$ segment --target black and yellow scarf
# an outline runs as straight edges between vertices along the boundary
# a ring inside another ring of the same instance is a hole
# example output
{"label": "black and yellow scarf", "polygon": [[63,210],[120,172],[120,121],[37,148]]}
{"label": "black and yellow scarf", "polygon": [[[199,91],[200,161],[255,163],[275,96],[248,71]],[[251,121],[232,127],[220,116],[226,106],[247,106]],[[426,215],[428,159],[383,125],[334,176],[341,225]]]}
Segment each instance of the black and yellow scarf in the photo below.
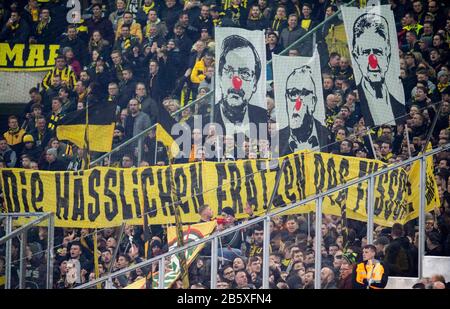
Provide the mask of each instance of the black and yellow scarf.
{"label": "black and yellow scarf", "polygon": [[277,31],[279,28],[282,22],[288,20],[285,18],[278,18],[276,15],[272,24],[272,29],[275,31]]}
{"label": "black and yellow scarf", "polygon": [[145,5],[145,3],[142,7],[142,9],[148,16],[148,12],[155,7],[155,2],[152,2],[152,4],[148,6]]}
{"label": "black and yellow scarf", "polygon": [[50,22],[50,18],[48,22],[44,22],[43,20],[40,20],[37,26],[36,31],[38,34],[42,34],[42,33],[45,28]]}

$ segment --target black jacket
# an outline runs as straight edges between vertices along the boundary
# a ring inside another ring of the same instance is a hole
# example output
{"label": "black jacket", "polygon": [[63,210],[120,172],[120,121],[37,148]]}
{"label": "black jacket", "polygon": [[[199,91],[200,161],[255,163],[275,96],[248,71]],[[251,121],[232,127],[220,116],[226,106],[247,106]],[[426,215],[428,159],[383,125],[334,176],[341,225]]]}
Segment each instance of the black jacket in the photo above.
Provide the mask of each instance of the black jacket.
{"label": "black jacket", "polygon": [[75,56],[76,59],[80,61],[81,64],[85,64],[87,60],[87,54],[86,43],[84,43],[80,38],[76,38],[73,40],[71,40],[67,37],[65,37],[61,40],[60,45],[60,51],[62,51],[64,47],[71,47]]}
{"label": "black jacket", "polygon": [[120,82],[119,87],[119,92],[118,105],[122,108],[126,108],[130,99],[134,97],[136,85],[136,83],[133,78],[132,80],[124,81]]}
{"label": "black jacket", "polygon": [[177,47],[178,47],[180,54],[180,55],[182,58],[183,59],[188,57],[190,53],[193,43],[189,37],[185,34],[181,35],[183,36],[173,36],[173,38],[175,41]]}
{"label": "black jacket", "polygon": [[89,36],[92,36],[92,33],[97,30],[100,32],[103,38],[112,44],[114,41],[114,34],[113,27],[111,21],[107,18],[102,17],[98,20],[94,20],[93,18],[86,20],[86,25],[88,28],[88,32]]}
{"label": "black jacket", "polygon": [[51,21],[44,26],[45,27],[39,28],[36,24],[33,30],[33,35],[37,42],[37,43],[46,44],[54,43],[55,42],[55,38],[57,35],[54,23],[55,22]]}
{"label": "black jacket", "polygon": [[167,92],[165,87],[167,83],[167,81],[165,77],[165,74],[160,70],[158,73],[153,76],[149,74],[148,83],[147,81],[148,93],[149,97],[154,100],[158,103],[161,103]]}
{"label": "black jacket", "polygon": [[171,32],[172,32],[175,24],[178,20],[179,16],[183,10],[182,6],[176,3],[174,7],[168,8],[164,6],[159,15],[160,19],[166,22],[167,27],[170,33]]}
{"label": "black jacket", "polygon": [[[285,49],[290,46],[306,34],[305,30],[299,26],[298,26],[291,30],[288,28],[283,29],[280,34],[280,42],[284,49]],[[306,42],[300,42],[302,43],[298,43],[291,47],[291,49],[296,49],[301,53],[299,54],[304,55],[306,50],[310,50],[310,48],[304,43]]]}
{"label": "black jacket", "polygon": [[417,270],[415,271],[414,259],[413,254],[412,245],[407,237],[401,237],[393,240],[385,249],[385,254],[384,261],[385,265],[389,268],[389,272],[390,276],[395,276],[406,277],[410,276],[417,275]]}
{"label": "black jacket", "polygon": [[272,49],[270,49],[270,47],[267,43],[266,48],[266,60],[268,61],[272,60],[272,54],[278,54],[283,51],[283,47],[278,44]]}
{"label": "black jacket", "polygon": [[213,32],[213,30],[214,26],[211,18],[204,19],[202,16],[198,16],[192,23],[193,29],[194,27],[197,31],[198,35],[196,39],[197,39],[201,36],[200,35],[202,29],[207,29],[209,34],[211,35]]}
{"label": "black jacket", "polygon": [[[248,112],[249,122],[252,123],[256,124],[256,125],[259,131],[259,127],[258,124],[267,124],[267,110],[255,105],[249,104],[247,114]],[[220,102],[216,106],[214,110],[214,122],[221,126],[222,126],[223,132],[227,132],[225,130],[225,126],[224,122],[222,118],[222,115],[220,107],[221,102]],[[262,132],[258,132],[258,137],[264,138],[264,133]]]}
{"label": "black jacket", "polygon": [[[330,131],[318,120],[314,118],[314,124],[317,131],[318,137],[318,146],[320,146],[322,152],[327,152],[328,148],[327,146],[331,143],[332,139]],[[284,128],[279,131],[279,136],[280,154],[281,156],[286,155],[293,152],[289,143],[290,130],[289,126]]]}
{"label": "black jacket", "polygon": [[246,29],[251,30],[264,30],[268,28],[269,28],[269,24],[268,20],[263,17],[259,18],[261,19],[250,19],[250,18],[247,20]]}
{"label": "black jacket", "polygon": [[21,18],[18,24],[18,28],[13,29],[12,27],[9,27],[5,24],[0,34],[0,42],[7,42],[11,44],[16,44],[20,43],[24,44],[28,43],[28,39],[30,34],[30,28],[28,24],[25,19]]}
{"label": "black jacket", "polygon": [[42,152],[42,148],[35,145],[30,149],[27,149],[25,146],[23,149],[21,155],[26,155],[30,156],[31,159],[35,161],[39,160],[39,158]]}
{"label": "black jacket", "polygon": [[220,238],[221,243],[221,247],[224,248],[230,247],[234,249],[241,249],[241,244],[245,241],[243,237],[244,237],[244,232],[238,230],[235,232],[227,235]]}
{"label": "black jacket", "polygon": [[[376,125],[382,125],[380,124],[375,124],[369,108],[367,99],[361,83],[357,86],[358,94],[359,92],[361,110],[365,121],[365,126],[372,127]],[[405,105],[396,100],[390,93],[389,95],[391,106],[395,120],[396,125],[405,123],[405,116],[406,112]],[[390,120],[391,119],[386,119],[386,122]]]}
{"label": "black jacket", "polygon": [[51,171],[65,171],[67,167],[67,164],[57,159],[54,162],[50,163],[47,161],[46,161],[41,165],[40,170]]}

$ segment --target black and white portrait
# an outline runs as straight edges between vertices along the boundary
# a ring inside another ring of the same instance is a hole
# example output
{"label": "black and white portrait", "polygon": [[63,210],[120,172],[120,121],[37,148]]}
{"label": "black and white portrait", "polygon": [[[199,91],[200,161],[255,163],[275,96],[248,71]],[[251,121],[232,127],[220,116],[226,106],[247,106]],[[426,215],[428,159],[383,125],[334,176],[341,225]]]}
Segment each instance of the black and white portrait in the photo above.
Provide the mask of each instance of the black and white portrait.
{"label": "black and white portrait", "polygon": [[395,29],[391,28],[395,25],[392,11],[384,6],[378,6],[366,11],[353,8],[344,10],[343,12],[347,35],[349,39],[352,62],[355,74],[355,78],[360,98],[362,113],[367,126],[380,125],[389,122],[401,123],[405,112],[403,93],[403,88],[399,78],[399,72],[398,47]]}
{"label": "black and white portrait", "polygon": [[[218,38],[216,48],[216,104],[214,114],[214,121],[222,126],[227,135],[238,133],[248,133],[250,123],[254,124],[267,123],[267,109],[265,103],[266,84],[265,75],[265,54],[264,37],[262,31],[249,31],[241,29],[231,28],[217,28],[217,34]],[[250,34],[244,35],[236,34],[236,32],[244,32]]]}
{"label": "black and white portrait", "polygon": [[320,63],[316,63],[319,59],[316,52],[312,58],[300,57],[291,57],[275,56],[274,61],[274,74],[276,109],[276,119],[279,130],[279,135],[280,147],[282,154],[285,154],[307,149],[312,150],[318,150],[329,142],[329,134],[328,130],[324,125],[324,113],[323,98],[321,89],[322,81],[321,83]]}

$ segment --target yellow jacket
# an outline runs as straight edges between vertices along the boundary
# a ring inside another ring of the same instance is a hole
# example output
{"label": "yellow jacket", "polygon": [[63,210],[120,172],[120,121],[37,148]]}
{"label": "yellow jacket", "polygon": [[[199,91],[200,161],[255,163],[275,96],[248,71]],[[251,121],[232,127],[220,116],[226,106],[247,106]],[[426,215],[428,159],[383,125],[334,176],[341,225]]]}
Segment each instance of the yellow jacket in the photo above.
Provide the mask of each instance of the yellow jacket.
{"label": "yellow jacket", "polygon": [[[141,26],[139,23],[133,22],[131,25],[130,30],[130,34],[136,36],[139,40],[140,43],[142,43],[143,37]],[[115,38],[117,41],[120,36],[121,32],[120,30],[123,23],[123,19],[121,19],[118,21],[116,34]]]}
{"label": "yellow jacket", "polygon": [[26,132],[25,131],[24,129],[21,129],[16,132],[17,133],[12,133],[9,130],[4,133],[3,136],[7,142],[8,146],[13,146],[22,143],[23,136],[24,136]]}
{"label": "yellow jacket", "polygon": [[[202,59],[196,61],[190,76],[192,84],[193,83],[198,84],[202,82],[206,77],[205,72],[206,74],[206,67],[204,62],[202,57]],[[214,63],[210,64],[213,65]]]}

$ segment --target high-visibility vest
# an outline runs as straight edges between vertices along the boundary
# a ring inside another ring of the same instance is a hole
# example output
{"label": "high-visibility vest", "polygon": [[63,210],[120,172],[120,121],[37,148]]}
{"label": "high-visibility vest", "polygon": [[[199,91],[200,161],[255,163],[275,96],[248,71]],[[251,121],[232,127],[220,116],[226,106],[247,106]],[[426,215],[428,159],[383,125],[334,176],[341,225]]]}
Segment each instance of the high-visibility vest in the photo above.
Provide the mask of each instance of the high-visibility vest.
{"label": "high-visibility vest", "polygon": [[[384,269],[381,263],[375,263],[370,265],[363,262],[357,265],[356,272],[356,282],[360,284],[364,284],[364,278],[368,281],[372,280],[373,283],[377,283],[381,282],[384,273]],[[377,287],[371,286],[368,288],[375,289],[380,289]]]}

